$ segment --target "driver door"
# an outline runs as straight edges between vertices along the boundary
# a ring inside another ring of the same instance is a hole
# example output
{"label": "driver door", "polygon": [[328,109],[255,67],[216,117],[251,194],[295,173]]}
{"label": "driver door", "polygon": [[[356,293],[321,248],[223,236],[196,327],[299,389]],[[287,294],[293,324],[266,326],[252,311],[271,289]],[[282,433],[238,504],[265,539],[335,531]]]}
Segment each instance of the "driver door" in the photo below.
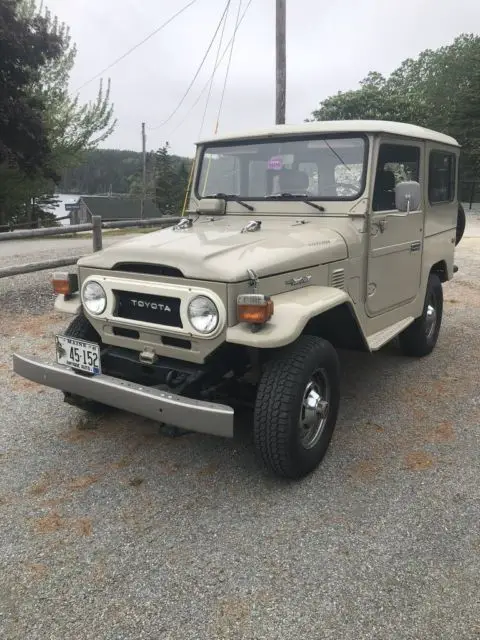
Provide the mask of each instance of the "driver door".
{"label": "driver door", "polygon": [[396,210],[395,199],[395,183],[406,180],[414,180],[423,184],[423,168],[424,144],[404,143],[395,142],[380,144],[372,204],[367,275],[367,289],[366,308],[368,316],[375,316],[412,301],[417,295],[420,286],[423,248],[424,210],[423,199],[418,210],[407,213]]}

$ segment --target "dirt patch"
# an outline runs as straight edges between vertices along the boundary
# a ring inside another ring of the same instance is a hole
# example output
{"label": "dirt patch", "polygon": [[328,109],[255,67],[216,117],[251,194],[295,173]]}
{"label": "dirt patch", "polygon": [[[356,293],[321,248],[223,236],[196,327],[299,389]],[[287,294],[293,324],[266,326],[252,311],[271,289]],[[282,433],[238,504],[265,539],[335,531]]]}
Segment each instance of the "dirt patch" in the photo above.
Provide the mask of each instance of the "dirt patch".
{"label": "dirt patch", "polygon": [[228,598],[219,603],[219,607],[217,615],[217,623],[218,627],[226,632],[230,629],[238,628],[242,626],[247,622],[251,615],[252,609],[252,603],[248,600],[244,598]]}
{"label": "dirt patch", "polygon": [[91,536],[93,531],[92,519],[88,518],[70,519],[63,518],[57,511],[53,511],[45,516],[35,519],[34,526],[36,533],[44,535],[53,533],[67,529],[83,536]]}
{"label": "dirt patch", "polygon": [[63,441],[70,443],[81,443],[91,439],[96,436],[96,430],[88,430],[84,429],[80,430],[76,428],[75,430],[64,433],[59,436]]}
{"label": "dirt patch", "polygon": [[115,470],[122,469],[126,468],[132,464],[132,461],[130,457],[126,455],[119,459],[118,461],[111,464],[110,467]]}
{"label": "dirt patch", "polygon": [[70,481],[67,485],[67,489],[75,490],[84,489],[94,484],[99,480],[101,476],[97,474],[98,475],[90,474],[92,475],[79,476]]}
{"label": "dirt patch", "polygon": [[52,324],[61,322],[65,319],[59,314],[50,312],[46,314],[25,316],[19,315],[2,315],[2,325],[1,334],[10,337],[20,336],[26,334],[33,337],[43,337],[52,333]]}
{"label": "dirt patch", "polygon": [[144,478],[139,477],[135,477],[130,480],[129,481],[129,485],[133,487],[137,487],[141,486],[144,482]]}
{"label": "dirt patch", "polygon": [[19,392],[27,391],[32,392],[43,393],[45,388],[36,383],[16,375],[13,375],[9,381],[9,386],[15,391],[21,391]]}
{"label": "dirt patch", "polygon": [[5,506],[10,504],[14,501],[13,500],[12,498],[5,495],[0,495],[0,507],[3,506]]}
{"label": "dirt patch", "polygon": [[433,458],[426,453],[422,451],[415,451],[407,454],[404,458],[404,464],[405,468],[411,471],[419,471],[426,470],[432,467],[434,463]]}
{"label": "dirt patch", "polygon": [[444,422],[437,426],[429,433],[427,438],[429,442],[436,443],[441,443],[450,442],[455,440],[455,434],[453,424],[448,422]]}
{"label": "dirt patch", "polygon": [[81,519],[80,519],[75,523],[77,528],[81,535],[86,536],[91,536],[93,531],[93,527],[92,522],[90,518],[83,518]]}
{"label": "dirt patch", "polygon": [[371,459],[367,459],[357,462],[353,467],[351,472],[351,476],[356,479],[361,480],[370,480],[379,473],[380,469],[378,462]]}
{"label": "dirt patch", "polygon": [[59,530],[65,526],[65,520],[56,512],[52,512],[46,516],[36,519],[35,526],[36,532],[40,534],[46,534],[55,532]]}
{"label": "dirt patch", "polygon": [[50,474],[45,476],[31,487],[28,493],[33,496],[41,496],[48,492],[52,486],[54,480]]}
{"label": "dirt patch", "polygon": [[34,579],[42,579],[46,574],[48,570],[47,566],[41,563],[26,563],[25,567]]}
{"label": "dirt patch", "polygon": [[201,477],[208,477],[216,475],[219,469],[219,464],[215,463],[211,463],[200,469],[197,475]]}

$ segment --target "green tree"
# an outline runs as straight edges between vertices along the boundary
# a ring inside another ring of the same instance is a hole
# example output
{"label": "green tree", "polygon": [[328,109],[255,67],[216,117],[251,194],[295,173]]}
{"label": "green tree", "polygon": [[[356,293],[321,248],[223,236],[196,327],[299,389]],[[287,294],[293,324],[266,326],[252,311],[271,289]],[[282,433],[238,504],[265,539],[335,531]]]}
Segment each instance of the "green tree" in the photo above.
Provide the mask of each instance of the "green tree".
{"label": "green tree", "polygon": [[182,210],[189,177],[189,167],[186,160],[180,160],[169,154],[170,147],[168,142],[159,148],[155,155],[155,204],[160,211],[167,214],[178,215]]}
{"label": "green tree", "polygon": [[34,181],[39,178],[48,181],[52,181],[58,178],[56,171],[48,128],[43,117],[46,106],[41,96],[32,93],[31,88],[39,79],[43,69],[61,56],[61,42],[58,34],[52,33],[45,17],[38,15],[26,18],[18,14],[18,0],[0,0],[0,76],[2,80],[0,88],[0,224],[4,224],[8,216],[8,211],[13,208],[17,214],[24,183]]}
{"label": "green tree", "polygon": [[41,202],[50,199],[64,171],[82,162],[85,152],[94,149],[112,133],[116,124],[113,115],[113,106],[110,101],[110,81],[105,88],[101,81],[95,101],[81,105],[78,96],[70,96],[68,88],[69,77],[75,61],[76,48],[71,39],[69,28],[34,0],[1,0],[14,5],[17,20],[29,25],[42,24],[47,37],[57,43],[56,55],[48,57],[26,84],[25,91],[31,101],[42,105],[41,118],[49,148],[49,156],[40,169],[19,180],[15,168],[3,176],[4,190],[7,196],[9,216],[17,219],[53,218],[47,211],[42,214]]}
{"label": "green tree", "polygon": [[379,119],[413,123],[440,131],[456,137],[463,146],[463,172],[479,176],[480,170],[480,35],[462,34],[451,44],[435,50],[425,50],[416,58],[407,59],[387,78],[373,71],[360,84],[358,89],[339,93],[324,100],[312,115],[314,120],[347,119]]}

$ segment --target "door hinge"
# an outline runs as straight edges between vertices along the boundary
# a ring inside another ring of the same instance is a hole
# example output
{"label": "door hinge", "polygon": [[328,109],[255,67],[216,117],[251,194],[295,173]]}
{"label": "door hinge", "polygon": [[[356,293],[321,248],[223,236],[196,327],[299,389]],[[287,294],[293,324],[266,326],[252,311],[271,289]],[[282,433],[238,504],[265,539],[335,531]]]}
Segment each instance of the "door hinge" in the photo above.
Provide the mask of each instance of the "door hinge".
{"label": "door hinge", "polygon": [[411,243],[411,248],[410,246],[411,252],[416,252],[421,250],[422,245],[421,241],[418,241]]}

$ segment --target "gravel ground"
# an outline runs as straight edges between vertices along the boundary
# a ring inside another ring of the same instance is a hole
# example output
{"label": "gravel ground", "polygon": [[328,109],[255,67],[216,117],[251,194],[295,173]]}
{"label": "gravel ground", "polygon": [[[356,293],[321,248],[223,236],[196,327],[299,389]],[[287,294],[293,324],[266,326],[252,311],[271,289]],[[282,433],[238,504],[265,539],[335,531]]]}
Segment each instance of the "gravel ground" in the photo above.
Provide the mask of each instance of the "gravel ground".
{"label": "gravel ground", "polygon": [[[343,353],[343,400],[340,418],[329,453],[316,473],[299,484],[280,482],[265,475],[254,458],[247,416],[233,442],[194,434],[173,440],[160,435],[153,423],[120,412],[96,420],[62,403],[58,392],[36,386],[11,374],[11,352],[16,351],[50,357],[53,336],[66,322],[53,311],[46,272],[0,280],[0,380],[4,391],[0,400],[0,576],[0,637],[9,640],[131,640],[319,639],[458,640],[480,638],[480,579],[479,396],[480,222],[473,216],[457,254],[458,275],[445,289],[445,320],[435,354],[421,361],[402,358],[392,346],[375,355]],[[25,262],[21,249],[16,256],[0,263]],[[66,250],[59,240],[50,256]]]}

